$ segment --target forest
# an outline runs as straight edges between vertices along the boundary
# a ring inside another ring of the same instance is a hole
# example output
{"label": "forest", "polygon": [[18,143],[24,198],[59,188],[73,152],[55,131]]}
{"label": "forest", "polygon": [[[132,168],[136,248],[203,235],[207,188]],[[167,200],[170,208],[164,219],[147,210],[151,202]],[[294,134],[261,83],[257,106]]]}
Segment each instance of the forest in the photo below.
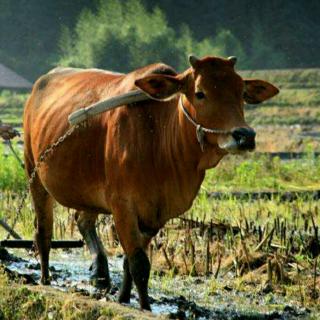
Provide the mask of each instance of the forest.
{"label": "forest", "polygon": [[96,0],[92,1],[84,0],[73,1],[55,0],[42,1],[38,0],[1,0],[0,5],[0,62],[32,81],[40,75],[56,65],[103,68],[125,72],[148,63],[163,61],[180,70],[186,67],[186,56],[191,52],[199,56],[210,55],[228,56],[233,55],[239,56],[239,69],[272,69],[317,67],[320,62],[320,51],[318,13],[320,9],[320,1],[304,1],[272,0],[264,2],[251,0],[206,0],[200,1],[190,0],[186,1],[152,0]]}

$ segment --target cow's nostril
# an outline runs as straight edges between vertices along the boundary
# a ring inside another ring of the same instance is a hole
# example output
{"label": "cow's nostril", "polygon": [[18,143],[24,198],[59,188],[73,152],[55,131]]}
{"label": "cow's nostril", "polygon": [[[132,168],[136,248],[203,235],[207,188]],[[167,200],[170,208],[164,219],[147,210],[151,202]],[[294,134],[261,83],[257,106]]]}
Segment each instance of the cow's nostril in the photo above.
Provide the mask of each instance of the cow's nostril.
{"label": "cow's nostril", "polygon": [[236,141],[240,150],[253,150],[255,147],[255,138],[256,134],[254,130],[250,128],[246,128],[240,127],[242,128],[237,128],[233,130],[232,135],[233,137]]}
{"label": "cow's nostril", "polygon": [[249,128],[240,127],[242,128],[237,128],[232,131],[232,133],[233,137],[237,140],[244,138],[254,139],[256,135],[255,131],[253,129]]}

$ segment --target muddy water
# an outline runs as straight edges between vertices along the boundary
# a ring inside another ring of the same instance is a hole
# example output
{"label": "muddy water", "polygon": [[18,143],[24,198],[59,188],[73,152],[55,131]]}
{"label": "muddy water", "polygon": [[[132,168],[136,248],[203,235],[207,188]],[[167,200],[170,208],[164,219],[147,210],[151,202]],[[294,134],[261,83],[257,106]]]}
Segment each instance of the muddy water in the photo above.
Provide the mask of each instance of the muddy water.
{"label": "muddy water", "polygon": [[[299,308],[284,297],[267,294],[259,294],[251,292],[239,292],[227,284],[233,275],[216,280],[219,284],[216,289],[212,288],[212,279],[205,277],[185,277],[179,276],[171,277],[152,274],[150,281],[150,294],[153,312],[157,314],[169,314],[171,319],[309,319],[310,311],[304,308]],[[67,253],[57,250],[51,256],[51,264],[52,286],[60,290],[72,290],[79,291],[85,295],[89,295],[96,299],[116,301],[119,288],[121,283],[122,269],[122,256],[109,258],[109,265],[113,286],[111,293],[106,294],[92,287],[88,282],[90,273],[89,269],[91,262],[89,257],[84,254],[82,249]],[[40,277],[40,267],[37,260],[24,255],[24,250],[11,251],[25,260],[17,262],[7,262],[7,268],[22,274],[27,274],[37,281]],[[139,308],[137,293],[133,290],[131,306],[135,308]]]}

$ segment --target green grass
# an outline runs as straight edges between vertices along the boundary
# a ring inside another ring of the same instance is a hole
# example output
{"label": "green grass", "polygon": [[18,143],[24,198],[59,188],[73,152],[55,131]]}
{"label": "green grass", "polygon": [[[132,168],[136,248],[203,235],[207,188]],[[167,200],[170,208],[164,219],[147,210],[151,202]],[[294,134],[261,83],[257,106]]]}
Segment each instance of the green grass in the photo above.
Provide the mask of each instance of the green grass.
{"label": "green grass", "polygon": [[260,78],[275,84],[283,88],[318,88],[320,83],[320,69],[315,68],[313,69],[293,69],[271,70],[265,70],[243,71],[238,72],[245,78]]}
{"label": "green grass", "polygon": [[281,88],[280,94],[274,98],[269,102],[267,102],[263,105],[275,105],[279,107],[291,107],[295,108],[302,107],[315,107],[320,105],[320,90],[319,92],[320,84],[319,87],[310,89],[302,88],[289,89],[285,88]]}
{"label": "green grass", "polygon": [[[206,190],[211,191],[266,190],[274,190],[279,191],[292,190],[315,189],[320,188],[320,157],[314,157],[311,149],[303,159],[291,161],[282,161],[277,157],[271,159],[267,156],[252,153],[245,157],[232,155],[225,157],[216,168],[207,171],[206,177],[202,187]],[[24,190],[25,184],[25,175],[24,171],[9,149],[0,143],[0,190],[7,191],[18,192]],[[14,146],[19,153],[22,159],[22,152],[18,146]]]}
{"label": "green grass", "polygon": [[204,189],[210,191],[240,191],[262,190],[283,191],[294,190],[315,189],[320,188],[320,159],[313,156],[311,152],[304,159],[289,161],[282,161],[276,157],[271,159],[267,156],[250,154],[246,160],[239,156],[231,156],[221,161],[217,168],[207,171],[206,179],[203,185]]}
{"label": "green grass", "polygon": [[313,213],[316,223],[319,224],[320,218],[318,214],[318,210],[320,207],[320,200],[307,199],[301,197],[291,202],[286,202],[280,201],[278,197],[268,200],[250,201],[241,199],[237,199],[231,196],[227,197],[223,200],[218,201],[207,197],[205,192],[201,191],[195,200],[191,209],[188,211],[187,216],[190,217],[208,221],[212,220],[233,225],[238,225],[239,222],[245,219],[250,222],[254,222],[254,224],[264,226],[273,224],[275,219],[278,218],[282,221],[286,220],[289,226],[297,225],[302,229],[303,223],[306,217],[310,216],[311,211]]}
{"label": "green grass", "polygon": [[[214,201],[207,198],[207,193],[217,191],[252,191],[269,190],[276,191],[320,189],[320,158],[314,158],[310,149],[304,159],[291,161],[282,161],[278,158],[271,159],[266,156],[251,154],[246,158],[238,156],[230,156],[220,162],[217,168],[208,171],[204,182],[191,210],[192,214],[206,214],[210,217],[221,217],[226,216],[237,217],[242,207],[246,208],[246,212],[251,212],[250,215],[263,210],[258,206],[266,208],[264,210],[283,215],[290,210],[275,200],[268,202],[256,202],[252,204],[245,201],[239,201],[231,198],[224,201]],[[16,209],[20,202],[20,195],[25,186],[25,175],[19,164],[12,155],[4,156],[4,146],[0,144],[0,217],[5,217],[11,224],[14,220]],[[69,215],[66,209],[57,205],[56,212],[54,235],[55,239],[64,238],[66,233],[69,238],[72,234]],[[28,238],[32,237],[34,228],[33,223],[34,214],[30,202],[29,197],[24,207],[16,229],[21,235]],[[304,203],[303,207],[308,206]]]}
{"label": "green grass", "polygon": [[[10,149],[1,143],[0,144],[0,190],[4,191],[5,190],[13,190],[16,192],[20,192],[24,190],[25,184],[25,173],[17,160],[13,155]],[[22,160],[22,154],[21,149],[19,152],[19,147],[14,143],[13,146],[18,153]]]}
{"label": "green grass", "polygon": [[298,108],[294,106],[287,107],[275,106],[266,105],[266,106],[246,110],[246,119],[249,124],[254,127],[260,125],[272,125],[276,126],[281,125],[285,126],[298,125],[311,125],[315,126],[320,124],[320,112],[318,108],[310,107],[304,107]]}
{"label": "green grass", "polygon": [[[267,101],[260,105],[253,107],[248,105],[246,112],[246,116],[250,125],[292,125],[296,124],[307,125],[320,125],[320,113],[316,111],[320,104],[320,69],[291,69],[289,70],[270,70],[244,71],[240,73],[245,78],[256,78],[268,81],[274,84],[280,89],[280,93],[275,97]],[[300,114],[296,111],[300,109]]]}
{"label": "green grass", "polygon": [[0,118],[2,122],[14,125],[16,127],[21,127],[22,121],[23,112],[23,108],[29,94],[27,93],[19,93],[13,92],[6,90],[2,90],[0,93]]}
{"label": "green grass", "polygon": [[8,279],[1,269],[0,271],[0,320],[42,320],[46,319],[61,320],[90,320],[99,319],[104,320],[113,319],[118,320],[133,319],[143,319],[145,320],[158,318],[150,313],[143,312],[112,302],[102,302],[91,299],[72,292],[69,293],[58,291],[48,287],[32,286],[23,285]]}

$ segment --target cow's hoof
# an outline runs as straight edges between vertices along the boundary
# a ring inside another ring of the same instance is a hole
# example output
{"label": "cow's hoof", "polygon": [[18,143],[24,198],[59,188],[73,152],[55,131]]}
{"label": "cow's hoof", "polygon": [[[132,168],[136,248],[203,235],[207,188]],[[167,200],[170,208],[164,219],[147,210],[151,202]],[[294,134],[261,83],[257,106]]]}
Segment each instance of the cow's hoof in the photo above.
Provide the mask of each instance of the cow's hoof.
{"label": "cow's hoof", "polygon": [[126,292],[121,291],[118,298],[118,302],[122,304],[122,303],[127,304],[131,303],[130,302],[131,294]]}
{"label": "cow's hoof", "polygon": [[150,302],[143,302],[145,303],[140,303],[140,308],[141,310],[152,311],[151,308],[151,307],[149,303]]}
{"label": "cow's hoof", "polygon": [[90,281],[91,284],[97,288],[102,289],[106,289],[108,292],[111,288],[111,283],[109,275],[108,264],[106,257],[102,255],[98,255],[94,260],[90,268],[91,272]]}
{"label": "cow's hoof", "polygon": [[50,285],[51,283],[50,279],[48,278],[44,278],[42,277],[40,281],[41,284],[44,285]]}
{"label": "cow's hoof", "polygon": [[111,284],[109,279],[104,277],[97,277],[96,275],[92,275],[91,277],[90,275],[90,284],[98,289],[104,289],[108,292],[109,292],[111,288]]}

